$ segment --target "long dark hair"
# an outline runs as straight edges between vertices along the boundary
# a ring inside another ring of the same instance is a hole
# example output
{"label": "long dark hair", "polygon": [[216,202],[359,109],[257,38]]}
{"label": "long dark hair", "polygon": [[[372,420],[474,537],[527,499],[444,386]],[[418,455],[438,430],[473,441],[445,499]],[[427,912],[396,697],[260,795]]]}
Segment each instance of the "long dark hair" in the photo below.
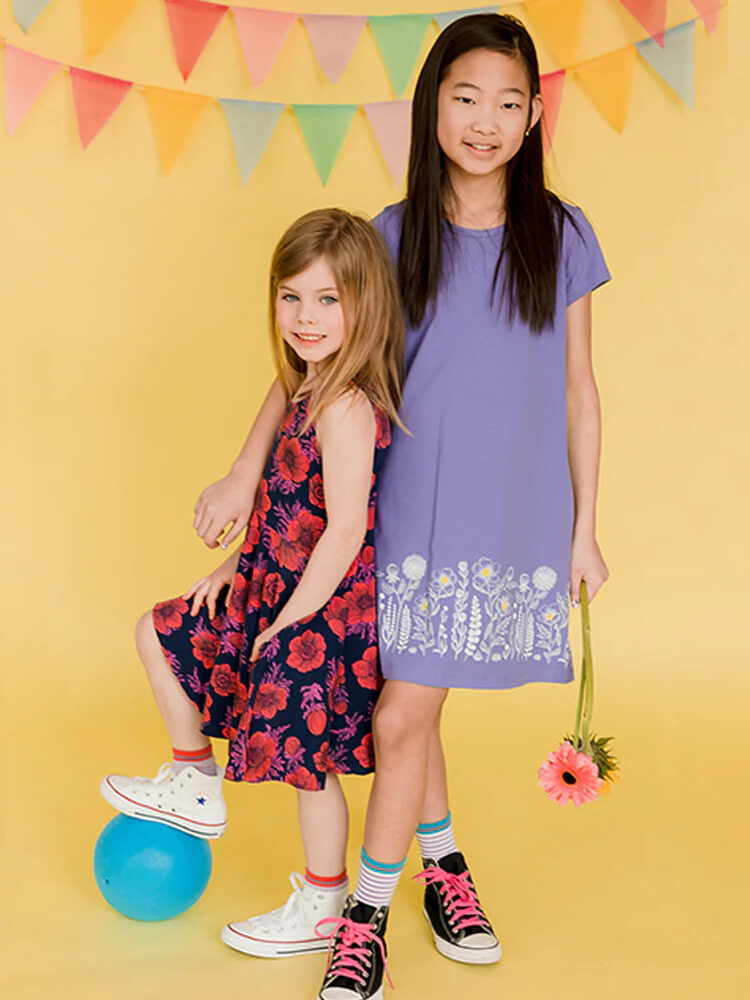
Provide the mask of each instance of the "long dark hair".
{"label": "long dark hair", "polygon": [[[399,253],[399,283],[409,323],[416,326],[422,322],[427,306],[435,301],[442,267],[444,203],[448,178],[444,155],[437,140],[438,89],[451,64],[461,55],[480,48],[522,59],[527,74],[532,98],[540,92],[539,65],[533,41],[522,22],[515,17],[490,13],[466,16],[453,22],[442,31],[429,53],[418,78],[413,103],[407,194]],[[541,123],[524,140],[518,152],[506,165],[505,225],[491,290],[494,299],[501,263],[508,257],[502,292],[507,305],[509,319],[516,311],[525,323],[537,334],[553,321],[556,301],[557,271],[562,235],[563,214],[570,215],[557,197],[545,187]]]}

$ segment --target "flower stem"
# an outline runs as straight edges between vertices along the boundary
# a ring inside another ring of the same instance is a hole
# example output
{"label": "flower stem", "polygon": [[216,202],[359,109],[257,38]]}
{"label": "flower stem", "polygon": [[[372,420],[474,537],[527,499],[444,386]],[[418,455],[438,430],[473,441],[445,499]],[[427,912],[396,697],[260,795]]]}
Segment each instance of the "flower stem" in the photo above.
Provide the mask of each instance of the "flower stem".
{"label": "flower stem", "polygon": [[581,605],[583,649],[583,672],[582,686],[585,686],[585,691],[583,715],[583,728],[582,735],[585,753],[590,751],[589,736],[589,730],[593,709],[593,668],[591,644],[591,635],[588,594],[586,582],[581,581]]}

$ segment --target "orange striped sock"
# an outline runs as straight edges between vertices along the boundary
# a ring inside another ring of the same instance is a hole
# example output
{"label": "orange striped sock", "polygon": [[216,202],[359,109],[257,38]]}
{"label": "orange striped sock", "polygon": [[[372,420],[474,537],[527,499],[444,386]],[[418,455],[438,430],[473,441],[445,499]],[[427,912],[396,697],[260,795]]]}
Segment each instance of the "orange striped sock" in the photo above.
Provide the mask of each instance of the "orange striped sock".
{"label": "orange striped sock", "polygon": [[346,868],[340,875],[332,876],[321,876],[312,872],[306,866],[305,871],[305,880],[307,885],[319,892],[338,892],[346,886],[348,881]]}
{"label": "orange striped sock", "polygon": [[192,766],[202,773],[211,776],[216,775],[216,767],[211,743],[209,743],[204,747],[198,750],[183,750],[172,747],[172,765],[174,772],[178,774],[188,766]]}

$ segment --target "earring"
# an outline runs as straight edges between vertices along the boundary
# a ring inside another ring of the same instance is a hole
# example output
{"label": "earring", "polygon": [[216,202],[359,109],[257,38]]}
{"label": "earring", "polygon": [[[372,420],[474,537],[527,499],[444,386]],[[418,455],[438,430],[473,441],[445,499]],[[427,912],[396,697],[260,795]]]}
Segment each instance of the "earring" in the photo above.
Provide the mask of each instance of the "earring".
{"label": "earring", "polygon": [[526,130],[525,135],[527,137],[528,137],[530,132],[530,128]]}

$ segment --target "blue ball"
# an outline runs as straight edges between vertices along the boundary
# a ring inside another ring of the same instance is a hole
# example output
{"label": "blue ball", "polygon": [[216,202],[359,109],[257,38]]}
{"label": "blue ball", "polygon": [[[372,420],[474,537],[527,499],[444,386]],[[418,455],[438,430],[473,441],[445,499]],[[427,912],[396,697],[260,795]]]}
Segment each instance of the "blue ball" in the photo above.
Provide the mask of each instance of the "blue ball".
{"label": "blue ball", "polygon": [[155,921],[168,919],[186,911],[200,898],[209,881],[212,868],[212,854],[207,841],[159,823],[133,818],[120,814],[107,824],[97,841],[94,854],[94,871],[97,884],[106,901],[121,914],[137,920]]}

